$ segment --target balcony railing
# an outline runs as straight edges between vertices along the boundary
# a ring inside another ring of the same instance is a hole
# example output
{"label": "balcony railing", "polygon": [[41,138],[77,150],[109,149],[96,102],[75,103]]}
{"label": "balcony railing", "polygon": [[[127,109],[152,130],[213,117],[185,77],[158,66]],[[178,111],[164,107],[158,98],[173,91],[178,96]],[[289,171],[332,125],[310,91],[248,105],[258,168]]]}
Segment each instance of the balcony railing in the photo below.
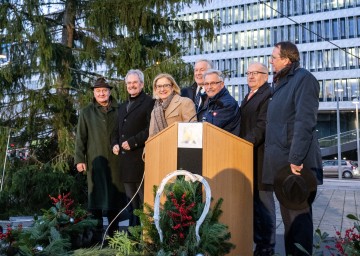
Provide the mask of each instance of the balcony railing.
{"label": "balcony railing", "polygon": [[[332,146],[336,146],[337,144],[337,134],[333,135],[319,139],[319,143],[321,148],[331,147]],[[352,130],[350,131],[344,132],[340,134],[340,143],[343,144],[348,143],[354,141],[356,141],[356,130]]]}

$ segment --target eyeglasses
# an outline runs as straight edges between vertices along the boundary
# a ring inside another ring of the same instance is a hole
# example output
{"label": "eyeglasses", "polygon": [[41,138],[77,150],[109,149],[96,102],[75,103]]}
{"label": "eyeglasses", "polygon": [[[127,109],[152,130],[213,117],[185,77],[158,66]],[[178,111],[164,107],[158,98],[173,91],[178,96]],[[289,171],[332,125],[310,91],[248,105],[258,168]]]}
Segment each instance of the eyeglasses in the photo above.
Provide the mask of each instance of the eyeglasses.
{"label": "eyeglasses", "polygon": [[220,83],[223,81],[218,81],[216,82],[204,83],[203,86],[215,86],[215,85]]}
{"label": "eyeglasses", "polygon": [[163,89],[172,87],[172,84],[165,84],[161,85],[155,85],[156,89],[159,90],[163,88]]}
{"label": "eyeglasses", "polygon": [[266,74],[268,73],[257,71],[253,71],[255,72],[247,72],[245,73],[247,77],[248,76],[254,75],[255,76],[259,74]]}
{"label": "eyeglasses", "polygon": [[276,57],[272,55],[271,54],[270,59],[274,60],[279,59],[283,58],[280,56]]}
{"label": "eyeglasses", "polygon": [[99,89],[95,88],[94,91],[94,92],[98,94],[102,93],[105,94],[111,90],[107,89]]}

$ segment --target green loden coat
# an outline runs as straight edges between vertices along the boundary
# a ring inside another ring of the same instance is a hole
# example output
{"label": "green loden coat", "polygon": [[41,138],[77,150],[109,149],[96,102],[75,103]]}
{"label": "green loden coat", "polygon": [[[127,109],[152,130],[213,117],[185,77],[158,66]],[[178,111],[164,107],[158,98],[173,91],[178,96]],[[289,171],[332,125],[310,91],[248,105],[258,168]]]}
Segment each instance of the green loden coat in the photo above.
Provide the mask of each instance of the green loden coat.
{"label": "green loden coat", "polygon": [[112,103],[109,111],[105,113],[101,111],[101,106],[95,100],[84,108],[82,110],[79,117],[77,129],[75,157],[75,164],[80,163],[86,163],[87,169],[88,195],[88,206],[89,210],[118,210],[125,206],[126,201],[125,192],[120,176],[120,168],[119,157],[113,154],[110,144],[111,134],[117,124],[118,108],[118,103],[110,97]]}

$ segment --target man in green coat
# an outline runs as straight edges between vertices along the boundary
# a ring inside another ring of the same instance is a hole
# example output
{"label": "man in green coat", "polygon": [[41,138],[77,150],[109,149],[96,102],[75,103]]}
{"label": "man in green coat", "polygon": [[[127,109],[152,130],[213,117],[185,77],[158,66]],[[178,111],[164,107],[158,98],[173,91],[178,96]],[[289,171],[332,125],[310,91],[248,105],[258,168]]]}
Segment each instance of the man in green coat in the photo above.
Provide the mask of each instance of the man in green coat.
{"label": "man in green coat", "polygon": [[[93,87],[94,98],[92,102],[82,109],[79,118],[77,129],[76,143],[75,162],[78,172],[86,172],[87,176],[88,190],[88,207],[94,218],[99,219],[99,225],[95,237],[95,241],[100,242],[103,224],[102,219],[106,213],[109,223],[114,220],[119,211],[125,206],[126,200],[125,192],[123,184],[120,178],[119,168],[119,160],[118,156],[114,155],[110,146],[111,140],[111,133],[117,124],[118,108],[118,104],[111,96],[111,87],[104,78],[98,78]],[[118,229],[118,219],[110,226],[108,234],[113,236],[113,232]]]}

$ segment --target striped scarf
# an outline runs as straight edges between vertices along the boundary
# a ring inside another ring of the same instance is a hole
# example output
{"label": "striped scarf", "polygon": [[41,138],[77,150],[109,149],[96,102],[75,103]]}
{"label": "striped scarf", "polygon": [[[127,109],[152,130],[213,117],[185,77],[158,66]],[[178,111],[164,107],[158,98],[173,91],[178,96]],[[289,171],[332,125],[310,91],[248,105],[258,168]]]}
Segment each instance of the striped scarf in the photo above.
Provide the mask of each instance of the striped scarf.
{"label": "striped scarf", "polygon": [[173,93],[164,101],[160,100],[162,99],[158,99],[155,101],[154,110],[154,135],[158,133],[167,127],[168,125],[165,118],[165,112],[171,101],[174,95],[174,93]]}

